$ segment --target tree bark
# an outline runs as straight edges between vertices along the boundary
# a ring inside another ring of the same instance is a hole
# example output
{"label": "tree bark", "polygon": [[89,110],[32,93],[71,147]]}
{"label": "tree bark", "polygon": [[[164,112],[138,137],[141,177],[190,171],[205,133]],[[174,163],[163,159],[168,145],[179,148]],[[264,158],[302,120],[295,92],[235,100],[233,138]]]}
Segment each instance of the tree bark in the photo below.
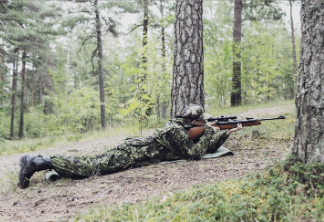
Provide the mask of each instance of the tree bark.
{"label": "tree bark", "polygon": [[15,60],[13,63],[13,72],[12,89],[12,96],[11,103],[12,107],[11,112],[11,121],[10,134],[10,138],[11,140],[14,139],[14,127],[15,111],[16,97],[17,79],[17,68],[18,64],[16,63],[19,62]]}
{"label": "tree bark", "polygon": [[[5,81],[4,80],[4,57],[1,56],[0,59],[0,73],[1,87],[0,92],[1,90],[0,101],[0,106],[3,106],[3,102],[4,88]],[[4,49],[4,45],[2,44],[1,43],[2,50]]]}
{"label": "tree bark", "polygon": [[[292,12],[292,4],[293,4],[292,0],[289,0],[290,4],[290,17],[291,29],[292,41],[293,57],[293,74],[295,81],[295,90],[294,90],[296,94],[297,84],[297,65],[296,52],[295,39],[294,32],[294,28]],[[291,96],[293,96],[292,94]]]}
{"label": "tree bark", "polygon": [[[48,70],[46,73],[45,83],[45,87],[44,94],[46,98],[48,97],[50,90],[50,76]],[[49,99],[45,99],[44,110],[44,114],[46,115],[50,115],[51,113],[51,103],[47,100]],[[50,56],[48,54],[47,59],[47,68],[49,65]]]}
{"label": "tree bark", "polygon": [[324,28],[323,24],[324,18],[324,2],[319,0],[306,0],[301,2],[301,30],[302,36],[301,40],[300,59],[298,87],[295,103],[296,105],[296,112],[295,135],[294,140],[293,153],[301,158],[304,163],[309,163],[320,162],[324,164],[324,89],[324,52],[323,48],[324,42]]}
{"label": "tree bark", "polygon": [[233,38],[233,76],[232,81],[231,102],[231,106],[237,106],[241,105],[241,39],[242,33],[241,29],[242,25],[242,11],[243,5],[241,0],[235,0],[234,5],[234,17]]}
{"label": "tree bark", "polygon": [[204,90],[204,66],[203,43],[203,0],[178,0],[176,3],[175,37],[174,48],[174,54],[173,75],[171,97],[171,118],[181,114],[181,112],[184,108],[192,103],[195,104],[199,104],[204,107],[205,103]]}
{"label": "tree bark", "polygon": [[24,49],[22,57],[22,62],[21,81],[22,86],[21,91],[21,96],[20,111],[20,115],[19,132],[19,138],[22,139],[23,137],[24,119],[24,110],[25,106],[24,101],[25,82],[26,64],[26,57],[27,51],[28,50]]}
{"label": "tree bark", "polygon": [[33,100],[35,100],[34,96],[35,98],[34,94],[35,95],[34,89],[35,87],[33,83],[32,88],[32,99],[31,97],[32,101],[32,105],[36,106],[36,102]]}
{"label": "tree bark", "polygon": [[[165,27],[163,23],[162,22],[161,29],[161,40],[162,48],[161,52],[162,62],[162,71],[164,75],[166,72],[166,55],[165,48],[166,50],[165,43]],[[161,104],[161,115],[160,115],[162,118],[166,118],[167,116],[168,103],[165,101],[164,100]],[[161,14],[161,17],[164,18],[164,11],[163,0],[160,0],[160,5],[159,9]],[[159,114],[160,114],[160,108],[159,110]],[[159,101],[160,103],[160,98]]]}
{"label": "tree bark", "polygon": [[96,8],[95,10],[96,18],[96,24],[97,40],[98,60],[99,78],[100,98],[101,119],[101,125],[104,130],[107,128],[106,118],[105,111],[105,101],[104,82],[104,78],[102,62],[103,60],[103,51],[102,47],[101,30],[100,16],[98,8],[97,9],[98,4],[98,0],[95,0],[94,4]]}
{"label": "tree bark", "polygon": [[148,25],[148,0],[144,0],[144,12],[143,29],[143,38],[142,42],[143,48],[142,62],[142,66],[144,70],[144,76],[142,80],[143,81],[145,81],[146,77],[147,63],[147,43]]}
{"label": "tree bark", "polygon": [[43,102],[43,90],[42,92],[43,86],[43,78],[40,74],[39,79],[39,103],[42,104]]}

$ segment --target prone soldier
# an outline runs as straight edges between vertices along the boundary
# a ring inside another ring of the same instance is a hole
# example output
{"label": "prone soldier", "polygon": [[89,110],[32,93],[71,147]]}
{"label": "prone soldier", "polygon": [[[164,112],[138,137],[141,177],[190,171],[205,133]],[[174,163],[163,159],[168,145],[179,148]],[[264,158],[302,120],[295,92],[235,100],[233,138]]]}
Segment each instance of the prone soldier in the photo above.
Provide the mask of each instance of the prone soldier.
{"label": "prone soldier", "polygon": [[[153,136],[138,138],[126,139],[124,143],[99,155],[91,156],[74,156],[56,155],[48,157],[26,155],[21,158],[19,163],[21,168],[18,177],[18,186],[23,189],[28,187],[30,179],[35,172],[46,170],[53,169],[61,176],[67,178],[81,179],[96,175],[103,175],[113,173],[127,169],[155,164],[164,161],[170,161],[182,159],[193,160],[198,160],[207,153],[214,153],[226,140],[230,134],[243,128],[239,123],[236,128],[221,132],[213,127],[206,125],[206,121],[213,116],[204,112],[203,106],[194,104],[187,107],[182,111],[181,115],[169,120],[161,129],[157,129]],[[202,135],[198,138],[194,140],[191,139],[187,130],[198,124],[200,126],[203,122],[206,127]]]}

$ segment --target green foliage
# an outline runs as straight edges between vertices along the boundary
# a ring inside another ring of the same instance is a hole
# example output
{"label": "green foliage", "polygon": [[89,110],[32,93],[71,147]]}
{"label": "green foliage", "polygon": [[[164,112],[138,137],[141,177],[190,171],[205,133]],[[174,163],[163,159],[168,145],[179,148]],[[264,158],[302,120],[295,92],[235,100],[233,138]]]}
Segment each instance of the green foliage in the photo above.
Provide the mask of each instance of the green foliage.
{"label": "green foliage", "polygon": [[[242,30],[243,32],[241,57],[242,55],[242,72],[241,76],[242,90],[242,100],[243,104],[250,104],[279,99],[292,99],[294,95],[294,80],[291,35],[284,23],[282,11],[275,2],[270,2],[273,6],[269,7],[258,1],[244,3]],[[204,3],[204,33],[205,71],[205,84],[207,104],[212,104],[216,107],[225,107],[230,105],[230,97],[233,67],[233,8],[232,3],[224,1],[219,2],[210,2]],[[296,41],[297,48],[300,38],[297,34]]]}
{"label": "green foliage", "polygon": [[[323,179],[324,168],[318,164],[307,165],[299,164],[292,165],[288,162],[280,162],[274,167],[260,173],[260,172],[249,175],[246,179],[237,179],[205,185],[199,185],[189,190],[176,193],[167,199],[160,197],[138,204],[126,203],[121,206],[108,207],[102,207],[98,209],[93,209],[87,214],[78,216],[75,221],[82,219],[92,221],[100,220],[117,221],[228,221],[291,221],[306,220],[311,218],[320,221],[324,220],[323,213],[324,194],[323,189],[324,184]],[[285,172],[286,164],[290,164],[290,170]],[[314,188],[306,185],[310,183],[314,183]],[[319,172],[314,175],[315,170]]]}

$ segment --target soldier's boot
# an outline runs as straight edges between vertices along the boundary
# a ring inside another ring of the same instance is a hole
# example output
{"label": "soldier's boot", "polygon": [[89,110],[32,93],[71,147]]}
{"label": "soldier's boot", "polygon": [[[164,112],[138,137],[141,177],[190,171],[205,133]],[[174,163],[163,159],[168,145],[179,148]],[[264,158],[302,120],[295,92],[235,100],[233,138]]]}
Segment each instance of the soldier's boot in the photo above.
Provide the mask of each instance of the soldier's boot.
{"label": "soldier's boot", "polygon": [[24,155],[26,156],[21,157],[20,162],[19,164],[21,168],[18,177],[18,186],[23,189],[27,188],[29,185],[29,181],[33,174],[36,172],[49,169],[52,169],[52,163],[50,157],[34,156],[28,155]]}

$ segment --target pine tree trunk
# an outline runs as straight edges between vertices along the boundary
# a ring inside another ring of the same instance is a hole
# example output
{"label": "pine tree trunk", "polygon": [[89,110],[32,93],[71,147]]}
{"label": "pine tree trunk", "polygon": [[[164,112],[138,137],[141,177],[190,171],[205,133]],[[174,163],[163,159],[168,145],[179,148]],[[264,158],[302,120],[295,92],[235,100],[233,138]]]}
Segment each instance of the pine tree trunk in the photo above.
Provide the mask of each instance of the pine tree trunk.
{"label": "pine tree trunk", "polygon": [[[295,90],[294,90],[296,94],[297,84],[297,67],[296,50],[295,42],[294,29],[293,21],[292,10],[292,0],[289,0],[290,4],[290,15],[291,29],[292,41],[293,57],[293,74],[294,78],[296,78],[295,82],[294,86],[295,84]],[[291,98],[295,95],[291,94],[290,97]]]}
{"label": "pine tree trunk", "polygon": [[26,83],[26,105],[28,108],[29,100],[29,89]]}
{"label": "pine tree trunk", "polygon": [[26,57],[27,51],[28,50],[24,49],[22,59],[22,63],[21,80],[22,87],[21,90],[21,96],[20,111],[20,115],[19,132],[19,138],[22,139],[23,137],[24,119],[24,106],[25,108],[24,100],[25,82],[26,64]]}
{"label": "pine tree trunk", "polygon": [[34,94],[35,95],[34,89],[35,87],[33,83],[32,88],[32,99],[31,97],[32,101],[32,104],[30,105],[35,105],[34,98],[35,100],[34,96],[35,98]]}
{"label": "pine tree trunk", "polygon": [[302,36],[301,41],[299,74],[298,87],[295,103],[296,105],[296,115],[295,134],[293,152],[302,159],[304,163],[309,163],[320,162],[324,164],[324,99],[324,83],[323,79],[324,73],[324,52],[323,48],[324,42],[324,28],[323,24],[324,18],[324,2],[319,0],[306,0],[301,2],[301,30]]}
{"label": "pine tree trunk", "polygon": [[175,36],[174,49],[173,79],[171,97],[171,116],[174,117],[181,114],[182,110],[191,103],[196,104],[205,105],[204,88],[204,66],[203,43],[203,0],[184,0],[182,1],[178,0],[176,4]]}
{"label": "pine tree trunk", "polygon": [[[166,72],[166,63],[165,40],[165,29],[164,24],[162,24],[161,29],[161,40],[162,48],[161,52],[162,62],[162,71],[164,75]],[[166,118],[167,116],[168,103],[165,101],[163,101],[160,106],[161,106],[160,118]],[[159,9],[161,14],[161,17],[164,18],[164,13],[163,0],[160,0],[160,5]]]}
{"label": "pine tree trunk", "polygon": [[162,60],[162,72],[165,73],[166,71],[166,67],[165,63],[166,61],[165,62],[166,57],[165,50],[165,27],[163,26],[161,27],[162,45],[162,54],[161,52]]}
{"label": "pine tree trunk", "polygon": [[14,61],[13,64],[13,72],[12,89],[12,96],[11,103],[12,107],[11,114],[11,120],[10,135],[10,139],[14,139],[14,125],[15,113],[16,97],[17,79],[17,65],[18,67],[17,61]]}
{"label": "pine tree trunk", "polygon": [[[3,106],[3,102],[4,88],[5,81],[4,80],[4,59],[1,55],[0,60],[1,60],[0,63],[0,73],[1,87],[0,92],[1,90],[0,101],[0,106]],[[1,46],[2,50],[4,50],[4,46],[2,43]]]}
{"label": "pine tree trunk", "polygon": [[104,83],[104,78],[102,62],[103,60],[103,51],[102,47],[101,30],[100,16],[98,8],[97,9],[98,4],[98,0],[95,0],[94,4],[96,8],[95,10],[96,18],[97,41],[98,55],[99,78],[100,97],[101,121],[101,125],[104,130],[107,128],[106,118],[105,111],[105,102]]}
{"label": "pine tree trunk", "polygon": [[235,0],[234,3],[234,17],[233,38],[233,76],[232,81],[231,102],[231,106],[237,106],[241,105],[241,39],[242,33],[241,29],[242,25],[242,11],[243,5],[241,0]]}
{"label": "pine tree trunk", "polygon": [[142,80],[143,81],[145,81],[147,73],[146,74],[147,66],[147,51],[146,49],[147,45],[148,23],[148,0],[144,0],[144,12],[143,29],[143,38],[142,43],[144,51],[143,52],[142,58],[142,62],[141,66],[143,67],[145,74],[144,72],[144,76]]}

